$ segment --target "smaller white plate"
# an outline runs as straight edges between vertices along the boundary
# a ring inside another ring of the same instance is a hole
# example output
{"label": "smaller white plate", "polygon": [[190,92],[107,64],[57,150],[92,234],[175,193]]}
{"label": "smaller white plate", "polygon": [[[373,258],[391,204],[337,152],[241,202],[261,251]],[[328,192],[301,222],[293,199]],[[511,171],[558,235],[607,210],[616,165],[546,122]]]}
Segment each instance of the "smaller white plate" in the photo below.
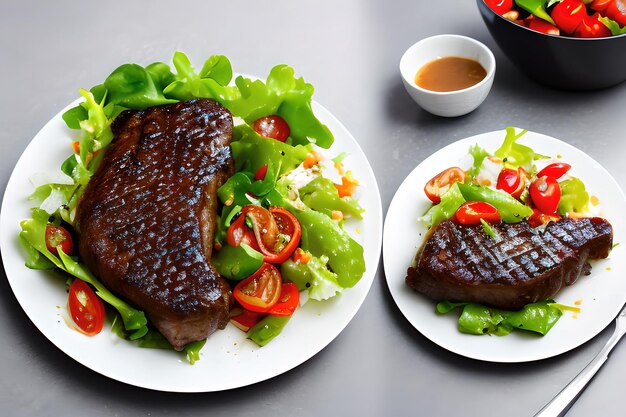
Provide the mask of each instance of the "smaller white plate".
{"label": "smaller white plate", "polygon": [[[417,220],[429,207],[429,202],[422,190],[427,181],[445,168],[458,164],[468,153],[470,146],[477,144],[492,153],[500,146],[505,136],[505,131],[495,131],[460,140],[438,151],[417,166],[402,183],[395,195],[387,213],[383,236],[383,253],[385,274],[390,291],[398,307],[412,325],[426,337],[443,348],[466,357],[493,362],[526,362],[552,357],[573,349],[590,340],[612,322],[626,301],[626,245],[617,245],[607,259],[594,262],[591,275],[580,277],[575,284],[564,289],[555,298],[558,303],[574,306],[578,300],[581,311],[578,315],[567,311],[546,336],[537,336],[529,332],[515,331],[506,336],[478,336],[461,333],[457,328],[458,315],[455,311],[442,316],[435,312],[436,302],[410,289],[405,283],[406,272],[423,242],[426,230]],[[556,157],[572,165],[570,173],[584,182],[589,193],[598,197],[602,208],[602,215],[610,221],[614,230],[614,242],[623,242],[626,235],[624,216],[626,209],[626,197],[613,177],[598,163],[582,151],[559,140],[538,133],[528,132],[518,142],[531,147],[538,153]]]}

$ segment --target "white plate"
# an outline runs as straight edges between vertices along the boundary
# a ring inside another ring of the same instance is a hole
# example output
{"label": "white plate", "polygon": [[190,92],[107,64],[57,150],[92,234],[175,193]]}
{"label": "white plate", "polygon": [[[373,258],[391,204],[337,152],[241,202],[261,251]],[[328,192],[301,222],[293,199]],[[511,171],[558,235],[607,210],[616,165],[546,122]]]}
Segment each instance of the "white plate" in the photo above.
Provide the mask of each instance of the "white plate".
{"label": "white plate", "polygon": [[[385,274],[390,291],[399,308],[411,324],[426,337],[445,349],[470,358],[494,362],[525,362],[551,357],[568,351],[590,340],[608,325],[616,316],[626,300],[626,245],[621,244],[612,251],[609,258],[594,263],[591,275],[580,277],[576,283],[557,294],[556,301],[571,306],[578,300],[582,300],[580,313],[575,315],[567,311],[546,336],[542,337],[517,330],[506,337],[490,336],[477,336],[460,333],[457,329],[458,314],[436,315],[435,302],[415,292],[405,285],[406,272],[423,240],[425,229],[415,220],[429,208],[429,202],[422,190],[427,181],[442,170],[457,163],[467,155],[469,147],[477,143],[488,151],[492,153],[500,146],[505,136],[505,131],[495,131],[460,140],[438,151],[417,166],[402,183],[395,195],[386,216],[383,240],[383,253]],[[614,229],[614,242],[623,242],[626,236],[624,217],[626,210],[626,197],[616,182],[602,166],[583,152],[561,141],[538,133],[528,132],[518,142],[532,147],[536,152],[555,157],[560,154],[562,161],[572,164],[571,174],[582,179],[589,193],[599,197],[604,216],[610,221]]]}
{"label": "white plate", "polygon": [[[280,336],[261,349],[245,338],[245,333],[230,325],[212,335],[201,352],[201,359],[192,366],[177,352],[164,350],[143,349],[116,337],[106,328],[95,337],[87,337],[69,328],[62,318],[67,298],[63,278],[52,272],[30,270],[24,266],[24,251],[18,242],[19,222],[30,214],[28,198],[33,189],[28,179],[37,172],[58,173],[61,164],[71,151],[71,132],[62,121],[60,112],[38,133],[26,149],[15,167],[6,189],[0,221],[2,257],[8,280],[21,306],[33,322],[48,339],[72,358],[95,371],[122,382],[155,390],[178,392],[206,392],[224,390],[244,386],[268,379],[290,370],[310,358],[326,346],[344,329],[360,307],[369,290],[376,272],[382,240],[382,211],[379,190],[369,163],[356,141],[344,126],[328,110],[313,102],[313,109],[320,120],[328,126],[335,136],[335,142],[330,150],[322,150],[323,154],[332,157],[346,151],[345,165],[361,183],[356,195],[365,211],[363,221],[347,224],[353,237],[363,245],[367,270],[358,284],[334,299],[323,303],[310,301],[296,312]],[[64,110],[78,104],[77,100]]]}

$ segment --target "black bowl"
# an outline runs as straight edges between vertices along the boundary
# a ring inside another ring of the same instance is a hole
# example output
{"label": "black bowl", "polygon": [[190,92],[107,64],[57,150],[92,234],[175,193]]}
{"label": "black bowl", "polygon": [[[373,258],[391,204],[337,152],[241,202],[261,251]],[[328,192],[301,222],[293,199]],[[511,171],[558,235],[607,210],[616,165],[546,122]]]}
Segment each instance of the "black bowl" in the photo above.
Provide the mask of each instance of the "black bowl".
{"label": "black bowl", "polygon": [[508,58],[521,70],[534,80],[545,85],[564,90],[594,90],[610,87],[626,80],[626,34],[612,37],[588,39],[549,35],[537,32],[515,23],[495,13],[481,0],[476,1],[482,17],[495,41]]}

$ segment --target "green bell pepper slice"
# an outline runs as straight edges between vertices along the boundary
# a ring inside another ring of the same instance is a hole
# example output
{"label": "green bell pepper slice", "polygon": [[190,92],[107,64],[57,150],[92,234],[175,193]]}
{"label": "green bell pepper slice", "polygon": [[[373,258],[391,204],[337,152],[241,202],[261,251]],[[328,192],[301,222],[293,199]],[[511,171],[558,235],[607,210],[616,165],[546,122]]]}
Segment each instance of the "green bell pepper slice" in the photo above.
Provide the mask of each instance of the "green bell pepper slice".
{"label": "green bell pepper slice", "polygon": [[466,201],[482,201],[490,204],[497,208],[503,221],[507,223],[517,223],[521,221],[532,214],[532,209],[523,204],[507,193],[499,190],[494,190],[487,187],[472,185],[457,183],[458,187]]}
{"label": "green bell pepper slice", "polygon": [[564,217],[568,213],[582,213],[588,210],[589,195],[583,182],[578,178],[571,178],[558,183],[561,190],[561,198],[558,205],[558,213]]}
{"label": "green bell pepper slice", "polygon": [[554,25],[556,25],[554,21],[551,17],[547,12],[545,8],[546,0],[515,0],[516,5],[537,17],[542,19]]}
{"label": "green bell pepper slice", "polygon": [[291,318],[291,316],[280,316],[268,315],[249,330],[247,337],[260,346],[264,346],[280,334],[285,326]]}
{"label": "green bell pepper slice", "polygon": [[212,260],[212,264],[222,276],[228,279],[239,281],[251,275],[259,269],[263,263],[263,254],[255,250],[245,243],[243,243],[238,246],[223,245],[221,249],[213,253]]}

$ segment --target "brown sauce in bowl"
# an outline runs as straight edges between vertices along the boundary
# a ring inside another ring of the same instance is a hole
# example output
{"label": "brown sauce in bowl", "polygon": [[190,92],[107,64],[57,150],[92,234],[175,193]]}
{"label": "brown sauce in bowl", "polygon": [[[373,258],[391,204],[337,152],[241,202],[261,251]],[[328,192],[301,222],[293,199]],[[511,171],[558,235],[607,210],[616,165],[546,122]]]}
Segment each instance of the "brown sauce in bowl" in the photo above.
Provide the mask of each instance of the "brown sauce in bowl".
{"label": "brown sauce in bowl", "polygon": [[453,56],[449,56],[436,59],[427,63],[419,69],[415,77],[415,82],[419,87],[433,91],[442,92],[454,91],[464,89],[472,86],[480,82],[486,77],[487,73],[481,64],[474,60],[466,58]]}

